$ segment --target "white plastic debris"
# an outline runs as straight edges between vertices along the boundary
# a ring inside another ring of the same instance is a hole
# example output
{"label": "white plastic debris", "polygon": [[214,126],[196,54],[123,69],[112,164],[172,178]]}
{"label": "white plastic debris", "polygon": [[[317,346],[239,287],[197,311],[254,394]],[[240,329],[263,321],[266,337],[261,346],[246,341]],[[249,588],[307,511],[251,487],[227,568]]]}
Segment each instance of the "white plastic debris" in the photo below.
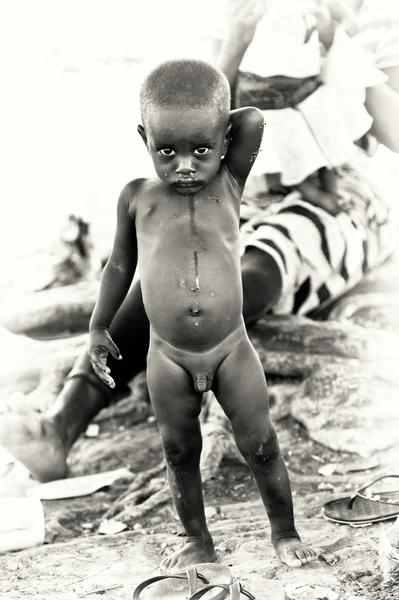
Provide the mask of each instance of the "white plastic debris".
{"label": "white plastic debris", "polygon": [[113,535],[121,532],[128,529],[127,525],[123,522],[111,519],[109,520],[105,519],[105,520],[101,522],[98,533],[104,535]]}
{"label": "white plastic debris", "polygon": [[100,428],[98,424],[94,423],[91,424],[90,423],[85,432],[85,437],[91,438],[95,438],[99,436],[100,430]]}
{"label": "white plastic debris", "polygon": [[57,480],[46,483],[36,485],[32,487],[27,491],[27,495],[33,497],[37,497],[43,500],[48,500],[63,499],[90,495],[103,488],[112,485],[118,479],[125,477],[130,476],[131,472],[126,468],[122,468],[111,471],[83,476]]}
{"label": "white plastic debris", "polygon": [[329,463],[325,465],[324,465],[318,469],[318,473],[326,477],[330,476],[334,473],[335,473],[337,468],[337,464],[335,463]]}

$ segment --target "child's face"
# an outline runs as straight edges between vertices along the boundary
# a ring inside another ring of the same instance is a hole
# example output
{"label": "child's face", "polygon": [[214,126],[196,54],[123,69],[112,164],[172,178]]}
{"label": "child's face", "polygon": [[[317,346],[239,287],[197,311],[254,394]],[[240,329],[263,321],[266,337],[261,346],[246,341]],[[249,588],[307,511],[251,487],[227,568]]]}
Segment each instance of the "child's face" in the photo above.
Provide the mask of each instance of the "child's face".
{"label": "child's face", "polygon": [[172,187],[178,192],[185,195],[196,193],[215,177],[220,167],[221,158],[227,151],[229,129],[224,126],[217,111],[211,108],[202,109],[184,109],[177,111],[173,109],[155,109],[147,116],[145,129],[139,124],[138,130],[144,141],[151,156],[157,174],[163,182]]}

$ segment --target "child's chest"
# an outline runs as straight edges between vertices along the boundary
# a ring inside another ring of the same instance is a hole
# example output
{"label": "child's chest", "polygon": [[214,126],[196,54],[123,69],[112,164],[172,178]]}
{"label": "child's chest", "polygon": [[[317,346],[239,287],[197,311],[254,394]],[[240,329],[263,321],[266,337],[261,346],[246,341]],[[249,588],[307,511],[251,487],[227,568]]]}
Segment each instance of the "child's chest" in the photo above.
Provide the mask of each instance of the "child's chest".
{"label": "child's chest", "polygon": [[185,240],[208,239],[214,236],[226,236],[238,230],[241,195],[228,183],[219,180],[218,184],[210,184],[194,194],[181,194],[164,186],[160,185],[152,189],[150,193],[143,195],[138,203],[136,213],[136,226],[138,237],[173,237],[181,242]]}

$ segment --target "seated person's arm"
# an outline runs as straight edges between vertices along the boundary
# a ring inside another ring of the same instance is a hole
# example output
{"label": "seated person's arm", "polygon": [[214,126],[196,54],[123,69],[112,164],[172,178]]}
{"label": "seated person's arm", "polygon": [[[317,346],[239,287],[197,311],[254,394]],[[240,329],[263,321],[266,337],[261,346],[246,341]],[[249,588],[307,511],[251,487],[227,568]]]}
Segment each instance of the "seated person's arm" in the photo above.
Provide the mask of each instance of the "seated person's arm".
{"label": "seated person's arm", "polygon": [[367,89],[366,94],[366,108],[373,119],[373,123],[371,131],[378,141],[386,146],[394,152],[399,153],[399,65],[384,69],[383,70],[388,77],[388,81]]}
{"label": "seated person's arm", "polygon": [[253,38],[257,24],[264,12],[264,7],[262,3],[257,0],[227,0],[227,9],[226,13],[227,27],[227,34],[221,45],[219,55],[215,62],[223,73],[225,74],[230,84],[232,96],[234,99],[238,71],[243,57],[247,49]]}
{"label": "seated person's arm", "polygon": [[128,211],[132,195],[131,184],[128,184],[122,191],[118,201],[117,212],[117,226],[111,254],[103,272],[99,295],[90,322],[90,347],[89,354],[94,370],[99,377],[112,388],[115,384],[109,374],[109,370],[106,366],[106,359],[109,351],[116,360],[122,358],[117,347],[109,335],[108,330],[116,313],[125,297],[131,284],[137,264],[137,244],[136,229],[134,221],[129,215]]}
{"label": "seated person's arm", "polygon": [[232,110],[230,113],[231,128],[229,133],[230,141],[224,162],[231,173],[243,187],[253,165],[259,150],[263,134],[264,124],[263,113],[258,109],[254,107],[244,107],[244,108]]}

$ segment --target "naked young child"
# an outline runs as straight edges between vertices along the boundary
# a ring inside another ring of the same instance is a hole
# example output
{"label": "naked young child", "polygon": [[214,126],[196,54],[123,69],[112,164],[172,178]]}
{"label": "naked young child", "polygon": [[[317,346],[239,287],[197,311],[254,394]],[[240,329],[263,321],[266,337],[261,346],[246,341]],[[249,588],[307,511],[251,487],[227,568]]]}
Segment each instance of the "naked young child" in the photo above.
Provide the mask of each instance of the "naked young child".
{"label": "naked young child", "polygon": [[289,566],[296,567],[315,559],[314,551],[302,543],[295,528],[290,484],[269,412],[267,387],[262,366],[246,332],[242,315],[242,284],[240,268],[239,225],[240,203],[245,183],[260,146],[263,130],[263,112],[251,107],[230,111],[230,89],[226,77],[207,62],[195,60],[174,60],[162,63],[149,73],[142,84],[140,95],[142,122],[138,129],[154,164],[157,178],[133,180],[123,189],[118,202],[116,233],[112,252],[103,274],[99,296],[90,323],[90,358],[96,374],[111,387],[115,385],[106,362],[109,352],[115,359],[122,358],[109,333],[109,327],[130,286],[138,262],[144,304],[150,323],[150,345],[147,363],[147,377],[150,397],[161,435],[173,501],[187,536],[183,547],[163,561],[162,568],[168,573],[180,571],[191,565],[216,560],[214,545],[206,523],[199,466],[202,442],[199,420],[203,393],[212,389],[231,423],[237,445],[254,475],[270,522],[272,542],[278,558]]}

